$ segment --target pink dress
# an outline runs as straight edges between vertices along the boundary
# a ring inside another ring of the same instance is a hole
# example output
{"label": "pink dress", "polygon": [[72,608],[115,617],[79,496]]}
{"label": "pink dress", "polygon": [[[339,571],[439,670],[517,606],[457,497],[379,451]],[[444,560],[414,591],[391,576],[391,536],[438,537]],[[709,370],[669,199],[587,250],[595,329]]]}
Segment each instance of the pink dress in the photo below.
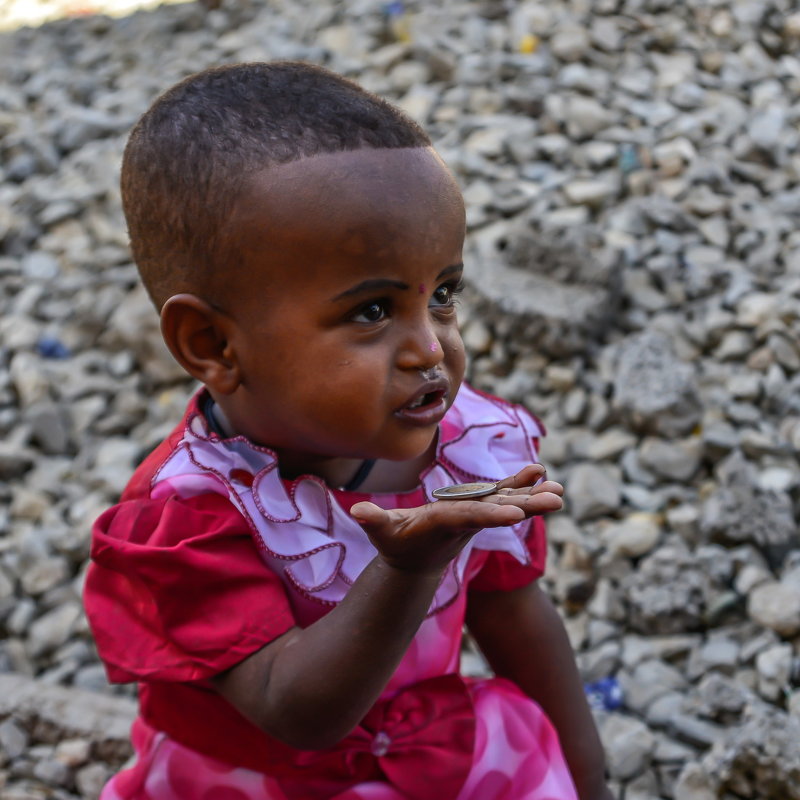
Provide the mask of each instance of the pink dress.
{"label": "pink dress", "polygon": [[92,559],[85,590],[86,610],[110,681],[140,681],[140,713],[131,732],[137,760],[107,784],[100,800],[576,800],[576,794],[552,725],[538,706],[506,679],[469,680],[458,674],[461,637],[469,592],[519,588],[542,575],[545,551],[542,520],[479,532],[448,568],[422,625],[378,702],[355,730],[336,746],[324,751],[298,751],[266,735],[246,720],[211,688],[210,679],[293,627],[310,625],[338,603],[377,552],[347,510],[363,498],[387,508],[416,506],[430,501],[432,489],[452,483],[501,478],[536,460],[535,444],[542,429],[524,410],[463,386],[441,426],[436,458],[412,493],[375,495],[331,490],[311,475],[287,483],[279,477],[275,454],[240,437],[225,440],[210,431],[196,396],[175,432],[140,466],[119,503],[99,518],[93,532]]}

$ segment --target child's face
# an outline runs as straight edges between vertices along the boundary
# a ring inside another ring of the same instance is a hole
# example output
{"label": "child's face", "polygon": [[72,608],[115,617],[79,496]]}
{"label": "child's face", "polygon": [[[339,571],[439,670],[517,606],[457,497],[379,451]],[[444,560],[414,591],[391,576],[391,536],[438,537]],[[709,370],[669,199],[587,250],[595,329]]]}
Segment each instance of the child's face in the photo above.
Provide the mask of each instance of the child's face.
{"label": "child's face", "polygon": [[244,254],[239,274],[246,276],[221,305],[234,322],[230,345],[237,355],[242,381],[232,394],[217,398],[233,427],[253,440],[276,449],[302,468],[317,469],[320,458],[374,458],[405,460],[422,455],[430,447],[440,421],[453,401],[464,374],[464,354],[452,298],[461,278],[465,223],[463,201],[454,181],[432,149],[357,150],[319,155],[256,174],[238,207],[226,234]]}

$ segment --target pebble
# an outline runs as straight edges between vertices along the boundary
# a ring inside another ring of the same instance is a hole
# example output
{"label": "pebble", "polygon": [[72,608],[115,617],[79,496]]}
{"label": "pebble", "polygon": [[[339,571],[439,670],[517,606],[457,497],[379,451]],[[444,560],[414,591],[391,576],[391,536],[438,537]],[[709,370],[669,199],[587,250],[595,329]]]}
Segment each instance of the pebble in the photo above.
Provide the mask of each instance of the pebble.
{"label": "pebble", "polygon": [[800,587],[785,584],[775,581],[756,585],[748,595],[748,613],[751,619],[785,637],[790,637],[800,632]]}
{"label": "pebble", "polygon": [[602,533],[602,541],[613,556],[622,556],[635,558],[645,555],[655,547],[659,540],[661,532],[661,526],[659,516],[653,513],[639,512],[628,515],[623,521],[609,525]]}
{"label": "pebble", "polygon": [[603,723],[601,729],[604,739],[612,744],[607,753],[607,768],[611,777],[621,780],[629,779],[640,774],[649,766],[655,747],[655,737],[645,724],[637,719],[612,712]]}
{"label": "pebble", "polygon": [[756,668],[758,676],[758,690],[762,697],[771,702],[777,702],[783,699],[789,688],[793,657],[793,647],[788,644],[779,644],[771,647],[763,651],[756,656]]}
{"label": "pebble", "polygon": [[625,707],[644,716],[649,706],[660,697],[670,692],[677,692],[686,688],[687,680],[679,670],[662,661],[653,659],[639,662],[630,674],[622,673],[620,677],[620,682],[625,700]]}
{"label": "pebble", "polygon": [[0,744],[2,744],[2,751],[6,759],[13,759],[17,758],[25,752],[28,744],[28,736],[26,730],[18,724],[11,717],[0,723]]}
{"label": "pebble", "polygon": [[692,430],[699,421],[700,413],[699,398],[692,370],[689,364],[682,362],[676,358],[673,345],[667,337],[657,333],[644,333],[630,338],[623,343],[617,354],[618,368],[614,384],[613,402],[616,408],[626,417],[629,424],[637,429],[669,436],[684,434]]}
{"label": "pebble", "polygon": [[619,506],[620,496],[620,483],[619,478],[612,469],[600,467],[592,463],[584,463],[574,467],[570,475],[569,486],[566,498],[572,516],[578,521],[582,521],[615,512]]}
{"label": "pebble", "polygon": [[702,442],[698,436],[678,441],[670,441],[649,437],[644,439],[639,448],[638,455],[641,466],[663,479],[684,483],[689,482],[699,468],[703,452]]}

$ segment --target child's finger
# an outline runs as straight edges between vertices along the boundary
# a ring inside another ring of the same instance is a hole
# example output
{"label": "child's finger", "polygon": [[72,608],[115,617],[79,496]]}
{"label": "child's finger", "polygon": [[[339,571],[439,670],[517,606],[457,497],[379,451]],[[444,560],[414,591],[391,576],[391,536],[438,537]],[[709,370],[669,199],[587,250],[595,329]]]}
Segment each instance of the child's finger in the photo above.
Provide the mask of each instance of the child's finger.
{"label": "child's finger", "polygon": [[544,466],[540,464],[533,464],[525,467],[513,476],[502,480],[498,482],[498,489],[517,489],[531,486],[546,476],[546,470]]}
{"label": "child's finger", "polygon": [[428,518],[428,523],[433,527],[444,527],[452,529],[477,530],[486,527],[499,527],[505,525],[514,524],[525,518],[524,511],[518,514],[519,504],[484,503],[480,500],[441,500],[424,507]]}
{"label": "child's finger", "polygon": [[510,494],[493,495],[482,499],[498,506],[506,506],[511,505],[522,509],[527,516],[561,510],[563,503],[560,493],[547,491],[532,493]]}
{"label": "child's finger", "polygon": [[498,490],[497,494],[490,495],[482,499],[490,500],[494,497],[498,496],[521,496],[533,494],[541,492],[551,492],[556,494],[563,495],[564,488],[561,484],[554,481],[544,481],[533,486],[528,486],[518,489],[507,488]]}
{"label": "child's finger", "polygon": [[550,492],[563,497],[564,489],[563,485],[555,481],[544,481],[531,488],[531,493],[546,492]]}

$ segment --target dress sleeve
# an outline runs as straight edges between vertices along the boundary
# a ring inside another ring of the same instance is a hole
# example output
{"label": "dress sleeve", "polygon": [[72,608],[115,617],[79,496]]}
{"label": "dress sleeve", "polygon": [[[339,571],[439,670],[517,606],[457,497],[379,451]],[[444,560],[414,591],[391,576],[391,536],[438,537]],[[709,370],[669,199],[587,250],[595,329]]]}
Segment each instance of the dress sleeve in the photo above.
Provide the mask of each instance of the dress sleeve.
{"label": "dress sleeve", "polygon": [[472,591],[507,591],[523,587],[540,578],[544,573],[546,557],[545,519],[533,516],[526,540],[526,544],[530,559],[529,565],[522,564],[510,554],[504,551],[491,551],[477,575],[469,582],[468,589]]}
{"label": "dress sleeve", "polygon": [[190,681],[205,679],[228,669],[295,625],[289,602],[279,577],[269,570],[259,554],[248,524],[225,497],[211,493],[184,499],[174,496],[157,499],[128,500],[106,511],[95,523],[92,536],[92,563],[87,574],[84,597],[87,616],[110,681],[119,683],[139,680]]}

